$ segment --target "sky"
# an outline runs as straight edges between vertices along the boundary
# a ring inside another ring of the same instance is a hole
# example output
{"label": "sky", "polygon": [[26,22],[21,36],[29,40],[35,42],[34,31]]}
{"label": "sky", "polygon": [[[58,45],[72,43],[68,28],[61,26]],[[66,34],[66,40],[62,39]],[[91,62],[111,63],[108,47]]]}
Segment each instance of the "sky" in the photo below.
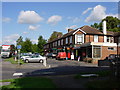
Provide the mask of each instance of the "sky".
{"label": "sky", "polygon": [[107,16],[119,17],[118,16],[118,2],[2,2],[2,6],[0,3],[0,5],[2,8],[2,27],[1,29],[2,33],[0,36],[1,37],[2,35],[2,41],[0,41],[0,45],[3,44],[15,44],[17,39],[21,36],[23,37],[23,40],[25,40],[25,38],[30,38],[30,39],[33,43],[37,43],[37,41],[38,37],[42,35],[44,39],[46,39],[47,40],[53,32],[54,31],[62,32],[63,34],[67,33],[67,29],[69,28],[74,29],[81,27],[85,25],[90,25],[96,22],[98,23],[99,22],[104,18]]}

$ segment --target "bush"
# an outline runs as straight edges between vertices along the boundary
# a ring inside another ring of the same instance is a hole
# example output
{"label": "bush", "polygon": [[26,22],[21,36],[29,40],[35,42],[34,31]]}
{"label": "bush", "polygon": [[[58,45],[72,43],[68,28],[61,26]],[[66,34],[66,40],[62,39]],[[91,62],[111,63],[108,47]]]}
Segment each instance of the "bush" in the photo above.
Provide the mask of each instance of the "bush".
{"label": "bush", "polygon": [[84,58],[83,61],[85,62],[92,63],[93,59],[91,58]]}

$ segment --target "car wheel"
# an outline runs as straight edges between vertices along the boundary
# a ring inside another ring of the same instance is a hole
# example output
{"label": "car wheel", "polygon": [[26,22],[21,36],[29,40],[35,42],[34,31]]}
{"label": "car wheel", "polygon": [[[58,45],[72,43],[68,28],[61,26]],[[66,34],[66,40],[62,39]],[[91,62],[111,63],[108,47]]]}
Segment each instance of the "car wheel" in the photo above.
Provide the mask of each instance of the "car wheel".
{"label": "car wheel", "polygon": [[29,61],[27,60],[24,61],[27,63],[29,63]]}
{"label": "car wheel", "polygon": [[41,58],[39,62],[42,63],[43,63],[43,60]]}

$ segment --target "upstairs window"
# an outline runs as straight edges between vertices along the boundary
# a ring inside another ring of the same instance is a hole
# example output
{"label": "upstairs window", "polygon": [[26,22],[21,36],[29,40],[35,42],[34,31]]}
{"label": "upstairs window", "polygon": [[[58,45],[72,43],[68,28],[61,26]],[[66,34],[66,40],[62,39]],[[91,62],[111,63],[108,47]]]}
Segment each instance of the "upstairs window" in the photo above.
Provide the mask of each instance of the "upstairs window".
{"label": "upstairs window", "polygon": [[68,37],[66,37],[66,44],[68,44]]}
{"label": "upstairs window", "polygon": [[98,42],[98,35],[94,35],[94,42]]}
{"label": "upstairs window", "polygon": [[83,39],[84,35],[82,34],[79,34],[75,35],[75,43],[78,44],[82,44],[84,41],[84,37]]}
{"label": "upstairs window", "polygon": [[72,36],[70,36],[70,43],[72,43]]}

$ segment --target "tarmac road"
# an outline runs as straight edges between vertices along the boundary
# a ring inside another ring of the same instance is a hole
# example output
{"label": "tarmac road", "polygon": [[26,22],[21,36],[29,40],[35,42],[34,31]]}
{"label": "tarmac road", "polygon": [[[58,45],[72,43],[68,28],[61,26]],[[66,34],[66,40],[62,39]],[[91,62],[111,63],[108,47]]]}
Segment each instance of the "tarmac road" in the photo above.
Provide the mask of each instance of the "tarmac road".
{"label": "tarmac road", "polygon": [[16,78],[18,77],[13,77],[13,74],[16,73],[21,73],[25,74],[22,76],[46,76],[44,75],[49,76],[50,76],[54,75],[52,76],[61,75],[66,75],[77,74],[81,72],[93,72],[109,69],[109,67],[98,67],[97,65],[93,64],[89,64],[82,62],[68,60],[60,61],[52,59],[48,59],[47,62],[47,67],[46,67],[41,63],[32,63],[24,64],[19,66],[19,65],[12,64],[9,62],[5,62],[5,61],[0,59],[1,62],[2,60],[2,65],[1,63],[0,67],[2,67],[2,79],[5,79]]}

